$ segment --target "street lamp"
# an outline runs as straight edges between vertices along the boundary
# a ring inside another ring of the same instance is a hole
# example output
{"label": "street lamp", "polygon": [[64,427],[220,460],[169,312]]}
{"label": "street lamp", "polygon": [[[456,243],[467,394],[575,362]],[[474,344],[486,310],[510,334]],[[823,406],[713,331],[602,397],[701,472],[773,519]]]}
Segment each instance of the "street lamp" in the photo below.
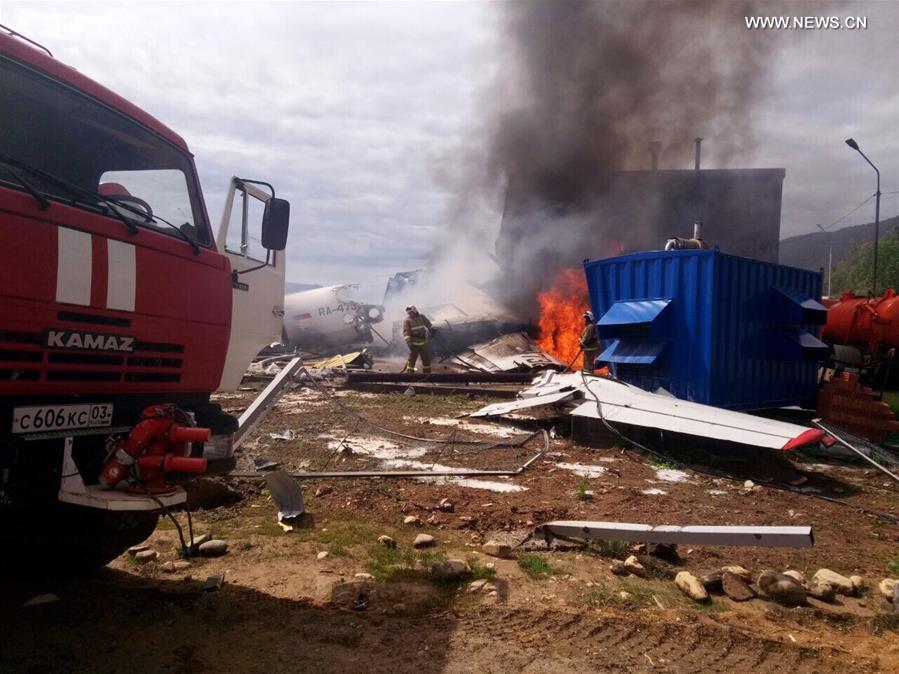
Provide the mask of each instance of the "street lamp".
{"label": "street lamp", "polygon": [[831,297],[832,285],[832,232],[828,232],[820,223],[815,226],[828,236],[829,245],[828,262],[828,267],[827,278],[828,284],[827,295],[829,299]]}
{"label": "street lamp", "polygon": [[877,295],[877,277],[878,255],[879,227],[880,198],[881,194],[880,185],[880,171],[861,150],[855,139],[849,138],[845,142],[850,148],[858,152],[876,172],[877,183],[876,190],[875,223],[873,258],[872,285],[872,294]]}

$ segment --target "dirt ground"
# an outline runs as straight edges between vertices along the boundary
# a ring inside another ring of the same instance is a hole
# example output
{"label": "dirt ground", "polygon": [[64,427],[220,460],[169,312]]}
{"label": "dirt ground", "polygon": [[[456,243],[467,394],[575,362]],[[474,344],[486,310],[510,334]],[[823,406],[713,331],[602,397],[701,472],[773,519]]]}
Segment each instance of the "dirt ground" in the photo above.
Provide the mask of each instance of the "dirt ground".
{"label": "dirt ground", "polygon": [[[899,620],[875,587],[882,578],[899,576],[899,526],[888,518],[862,510],[899,514],[895,488],[874,470],[798,455],[786,460],[769,454],[720,457],[701,464],[663,463],[619,442],[601,450],[571,443],[564,423],[548,417],[497,423],[462,418],[493,399],[466,393],[410,396],[300,387],[286,394],[241,451],[239,471],[272,461],[288,471],[446,468],[515,469],[543,447],[541,427],[553,430],[547,454],[518,476],[460,480],[336,479],[303,481],[306,512],[288,533],[276,523],[276,509],[261,479],[209,479],[191,489],[195,531],[228,541],[230,550],[220,558],[193,558],[172,574],[165,564],[179,561],[175,526],[163,519],[149,542],[160,558],[141,567],[125,554],[93,578],[29,580],[6,584],[0,634],[0,670],[22,672],[389,671],[393,672],[782,671],[899,671]],[[624,544],[548,547],[528,535],[535,525],[556,518],[675,524],[812,525],[816,544],[810,549],[680,547],[678,560],[666,561]],[[673,585],[672,576],[681,569],[700,574],[735,563],[757,574],[765,569],[802,571],[809,579],[819,567],[864,577],[868,587],[858,596],[791,609],[760,598],[739,604],[719,594],[704,606],[687,598]],[[430,563],[449,558],[468,560],[474,577],[460,583],[436,583],[428,574]],[[637,551],[648,578],[613,576],[609,562]],[[481,545],[492,538],[517,545],[513,559],[497,559],[481,553]],[[219,398],[230,411],[241,411],[264,383]],[[744,484],[746,479],[796,484],[806,494]],[[433,535],[437,545],[419,552],[410,543],[420,533]],[[225,575],[221,590],[202,593],[201,585],[209,575]],[[37,594],[54,593],[59,601],[33,606],[22,605]],[[733,474],[734,480],[707,475],[706,468]],[[382,534],[398,542],[394,550],[377,542]],[[823,501],[813,494],[843,499],[853,506]],[[474,579],[488,583],[472,590]]]}

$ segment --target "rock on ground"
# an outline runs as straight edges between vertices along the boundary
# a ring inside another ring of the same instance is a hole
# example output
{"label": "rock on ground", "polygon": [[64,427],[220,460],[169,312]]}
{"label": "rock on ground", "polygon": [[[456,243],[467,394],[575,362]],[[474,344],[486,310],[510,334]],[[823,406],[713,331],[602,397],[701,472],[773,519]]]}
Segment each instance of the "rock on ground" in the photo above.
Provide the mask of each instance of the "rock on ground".
{"label": "rock on ground", "polygon": [[511,556],[512,552],[511,546],[507,544],[501,543],[492,540],[482,545],[482,553],[499,558],[507,558]]}
{"label": "rock on ground", "polygon": [[149,545],[145,544],[139,544],[141,545],[136,545],[129,548],[127,552],[131,557],[135,557],[138,553],[147,551],[151,549]]}
{"label": "rock on ground", "polygon": [[722,575],[722,588],[725,594],[733,600],[739,602],[746,601],[755,597],[755,593],[743,579],[743,578],[730,572],[724,572]]}
{"label": "rock on ground", "polygon": [[213,539],[205,542],[199,546],[198,551],[201,556],[208,557],[216,557],[224,555],[228,549],[228,543],[222,540]]}
{"label": "rock on ground", "polygon": [[409,515],[404,518],[403,523],[405,525],[418,525],[422,523],[419,517],[413,515]]}
{"label": "rock on ground", "polygon": [[133,557],[137,562],[141,564],[145,564],[154,561],[158,558],[158,554],[155,550],[147,549],[135,553]]}
{"label": "rock on ground", "polygon": [[730,565],[722,567],[721,572],[729,572],[742,578],[747,583],[751,582],[751,575],[749,571],[743,567],[738,565]]}
{"label": "rock on ground", "polygon": [[853,575],[849,577],[849,578],[853,585],[855,593],[858,594],[864,589],[866,585],[865,581],[863,577],[859,575]]}
{"label": "rock on ground", "polygon": [[724,571],[720,569],[706,574],[700,577],[700,582],[708,592],[718,592],[722,591],[722,579]]}
{"label": "rock on ground", "polygon": [[432,546],[435,544],[435,540],[433,536],[426,534],[420,534],[416,536],[413,542],[413,547],[418,549]]}
{"label": "rock on ground", "polygon": [[807,602],[805,590],[793,577],[777,573],[772,570],[766,570],[761,573],[757,581],[757,586],[765,595],[781,604],[791,607],[805,605]]}
{"label": "rock on ground", "polygon": [[620,576],[626,576],[630,574],[629,570],[625,566],[624,562],[620,560],[614,560],[611,564],[609,568],[610,572],[614,574]]}
{"label": "rock on ground", "polygon": [[817,582],[813,582],[809,589],[809,594],[814,598],[826,602],[833,602],[836,595],[835,587],[829,583],[819,581]]}
{"label": "rock on ground", "polygon": [[847,595],[851,595],[855,593],[855,587],[852,582],[851,579],[826,568],[821,568],[813,575],[813,582],[818,583],[824,582],[833,586],[837,594]]}
{"label": "rock on ground", "polygon": [[389,548],[396,548],[397,546],[396,540],[391,537],[387,535],[382,535],[377,538],[379,543]]}
{"label": "rock on ground", "polygon": [[701,602],[707,601],[709,597],[708,593],[698,579],[692,574],[683,570],[677,574],[675,578],[675,583],[678,588],[688,596],[696,601]]}
{"label": "rock on ground", "polygon": [[435,579],[443,581],[458,581],[471,575],[471,570],[467,562],[463,560],[452,559],[435,562],[431,568],[431,574]]}
{"label": "rock on ground", "polygon": [[639,561],[635,555],[630,555],[624,562],[624,567],[632,574],[642,578],[646,577],[646,571],[643,565]]}
{"label": "rock on ground", "polygon": [[808,587],[808,583],[803,573],[799,571],[795,570],[787,570],[782,573],[785,575],[794,578],[799,584],[806,588]]}
{"label": "rock on ground", "polygon": [[899,582],[899,580],[888,578],[884,578],[878,585],[878,590],[888,601],[892,601],[894,588]]}
{"label": "rock on ground", "polygon": [[183,571],[191,567],[190,562],[178,560],[176,561],[169,561],[162,565],[162,571],[169,574],[178,572]]}
{"label": "rock on ground", "polygon": [[329,555],[330,554],[326,551],[319,551],[321,552],[317,553],[316,558],[318,560],[322,560],[326,559]]}

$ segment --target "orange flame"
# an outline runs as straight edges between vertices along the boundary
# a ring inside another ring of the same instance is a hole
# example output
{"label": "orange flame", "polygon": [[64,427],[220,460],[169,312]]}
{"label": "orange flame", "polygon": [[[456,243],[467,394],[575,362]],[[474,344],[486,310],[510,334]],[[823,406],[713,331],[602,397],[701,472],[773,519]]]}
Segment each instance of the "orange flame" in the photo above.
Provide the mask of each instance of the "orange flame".
{"label": "orange flame", "polygon": [[580,349],[579,340],[584,327],[583,313],[590,307],[584,272],[569,268],[560,270],[549,289],[538,294],[538,301],[540,308],[539,326],[540,330],[538,345],[545,351],[567,363],[574,360]]}

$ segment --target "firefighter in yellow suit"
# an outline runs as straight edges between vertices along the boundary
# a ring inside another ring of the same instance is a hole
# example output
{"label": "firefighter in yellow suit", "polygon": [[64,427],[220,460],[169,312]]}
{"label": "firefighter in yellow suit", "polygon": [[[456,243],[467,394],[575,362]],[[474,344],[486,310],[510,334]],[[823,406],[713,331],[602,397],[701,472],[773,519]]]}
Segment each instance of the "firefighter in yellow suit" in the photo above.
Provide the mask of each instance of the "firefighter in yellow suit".
{"label": "firefighter in yellow suit", "polygon": [[599,352],[599,342],[593,315],[591,311],[586,311],[583,315],[585,325],[579,343],[583,353],[583,371],[589,373],[594,372],[595,360]]}
{"label": "firefighter in yellow suit", "polygon": [[403,337],[409,349],[409,355],[404,372],[415,372],[416,361],[421,357],[423,372],[428,375],[431,371],[431,362],[429,346],[430,337],[435,331],[429,319],[418,312],[416,306],[407,306],[406,311],[406,317],[403,324]]}

